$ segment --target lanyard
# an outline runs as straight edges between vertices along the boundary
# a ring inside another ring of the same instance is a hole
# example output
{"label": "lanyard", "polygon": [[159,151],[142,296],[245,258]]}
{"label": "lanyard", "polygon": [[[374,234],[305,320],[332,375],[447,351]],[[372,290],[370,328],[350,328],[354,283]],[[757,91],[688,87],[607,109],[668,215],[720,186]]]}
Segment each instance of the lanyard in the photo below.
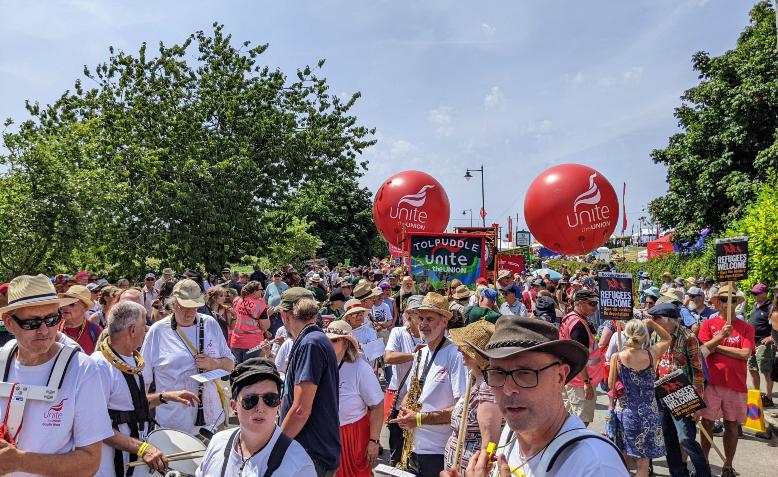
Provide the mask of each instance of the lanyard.
{"label": "lanyard", "polygon": [[[181,327],[176,327],[176,333],[179,339],[187,350],[188,350],[193,357],[197,354],[197,350],[199,349],[199,336],[196,338],[198,345],[197,347],[194,346],[181,329]],[[196,324],[199,326],[203,326],[202,320],[198,319]]]}
{"label": "lanyard", "polygon": [[430,359],[429,354],[422,372],[422,373],[419,379],[420,388],[423,389],[426,377],[435,358],[441,348],[447,339],[444,337],[442,337],[441,341],[439,342],[432,355]]}

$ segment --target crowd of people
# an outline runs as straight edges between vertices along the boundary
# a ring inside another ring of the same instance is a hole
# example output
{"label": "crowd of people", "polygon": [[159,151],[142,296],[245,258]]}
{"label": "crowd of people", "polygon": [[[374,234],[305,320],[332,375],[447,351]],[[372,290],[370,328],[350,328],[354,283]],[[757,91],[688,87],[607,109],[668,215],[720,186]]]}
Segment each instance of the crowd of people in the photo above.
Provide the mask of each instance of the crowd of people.
{"label": "crowd of people", "polygon": [[[741,423],[745,421],[749,376],[754,390],[764,386],[763,406],[772,407],[778,316],[778,291],[759,283],[750,290],[754,303],[746,317],[746,294],[704,278],[675,279],[667,273],[658,287],[641,271],[633,320],[618,322],[601,318],[596,269],[562,270],[559,277],[502,270],[469,286],[455,279],[438,288],[384,262],[367,267],[309,267],[238,273],[225,268],[218,275],[164,268],[160,277],[148,272],[135,287],[125,278],[112,283],[88,271],[54,277],[21,275],[0,287],[0,369],[7,387],[0,387],[0,474],[132,476],[135,460],[163,474],[179,456],[169,456],[146,439],[154,428],[172,429],[207,440],[196,475],[371,476],[382,454],[389,465],[419,476],[601,476],[650,475],[653,460],[665,456],[671,476],[710,475],[710,436],[723,432],[724,461],[721,476],[732,476]],[[655,395],[655,382],[681,369],[707,406],[694,415],[676,417]],[[609,394],[605,430],[592,430],[597,393]]]}

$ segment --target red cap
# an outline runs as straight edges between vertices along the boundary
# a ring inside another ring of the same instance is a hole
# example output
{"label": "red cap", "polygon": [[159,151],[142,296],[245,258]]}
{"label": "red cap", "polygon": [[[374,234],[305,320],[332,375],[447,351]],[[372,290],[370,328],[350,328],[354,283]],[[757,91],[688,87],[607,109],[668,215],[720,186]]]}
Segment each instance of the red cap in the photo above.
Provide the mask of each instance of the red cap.
{"label": "red cap", "polygon": [[89,274],[87,271],[80,271],[75,274],[75,278],[77,279],[82,278],[88,278]]}
{"label": "red cap", "polygon": [[9,286],[9,283],[2,283],[4,284],[0,285],[0,294],[7,295]]}
{"label": "red cap", "polygon": [[484,277],[480,277],[476,280],[476,284],[481,285],[488,285],[488,280]]}

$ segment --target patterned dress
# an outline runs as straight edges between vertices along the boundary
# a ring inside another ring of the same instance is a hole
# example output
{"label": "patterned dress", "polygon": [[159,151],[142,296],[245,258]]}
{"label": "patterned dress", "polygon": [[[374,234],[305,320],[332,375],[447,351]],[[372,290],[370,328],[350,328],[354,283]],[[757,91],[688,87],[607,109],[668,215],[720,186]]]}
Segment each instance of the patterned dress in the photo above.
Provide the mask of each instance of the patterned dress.
{"label": "patterned dress", "polygon": [[653,358],[648,350],[650,365],[646,368],[637,372],[622,363],[619,355],[617,355],[618,365],[618,376],[624,386],[624,393],[617,401],[615,412],[623,432],[622,449],[627,455],[637,458],[657,458],[666,455],[660,417],[655,397],[654,387],[655,377]]}
{"label": "patterned dress", "polygon": [[[482,440],[479,425],[477,419],[477,412],[479,404],[483,402],[495,403],[494,390],[483,381],[479,383],[474,384],[471,392],[462,455],[459,473],[463,474],[473,453],[481,448]],[[451,423],[453,431],[446,445],[444,456],[444,469],[452,468],[461,420],[464,402],[464,395],[457,402],[452,412]]]}

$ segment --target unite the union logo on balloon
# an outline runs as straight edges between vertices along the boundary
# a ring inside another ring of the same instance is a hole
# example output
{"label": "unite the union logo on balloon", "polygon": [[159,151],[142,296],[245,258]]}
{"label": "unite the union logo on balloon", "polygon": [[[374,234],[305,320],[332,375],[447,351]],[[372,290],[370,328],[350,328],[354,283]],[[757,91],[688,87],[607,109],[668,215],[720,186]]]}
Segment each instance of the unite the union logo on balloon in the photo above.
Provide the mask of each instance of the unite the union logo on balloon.
{"label": "unite the union logo on balloon", "polygon": [[385,181],[376,193],[373,210],[374,220],[378,230],[388,243],[396,246],[403,240],[403,233],[438,233],[443,232],[448,224],[450,213],[448,198],[441,184],[434,178],[428,174],[418,171],[404,171],[394,175]]}
{"label": "unite the union logo on balloon", "polygon": [[[587,191],[579,195],[573,202],[572,215],[572,220],[570,214],[566,216],[568,227],[573,228],[583,226],[582,231],[592,230],[600,228],[605,228],[609,226],[611,214],[610,208],[606,205],[600,206],[601,194],[598,186],[595,181],[597,174],[596,172],[589,176],[589,187]],[[581,207],[579,211],[579,206],[587,206],[591,207]]]}

